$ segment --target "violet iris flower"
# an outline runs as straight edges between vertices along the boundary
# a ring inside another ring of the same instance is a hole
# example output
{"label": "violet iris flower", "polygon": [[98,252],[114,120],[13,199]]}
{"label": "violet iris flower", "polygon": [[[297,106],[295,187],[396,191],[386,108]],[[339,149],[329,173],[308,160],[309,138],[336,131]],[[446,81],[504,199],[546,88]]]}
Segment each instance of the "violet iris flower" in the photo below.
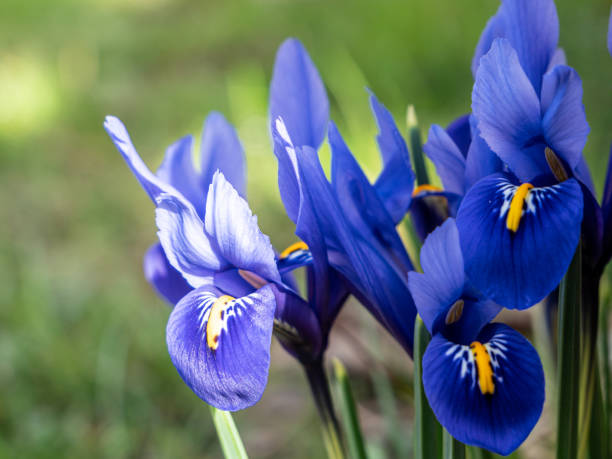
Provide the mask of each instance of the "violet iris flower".
{"label": "violet iris flower", "polygon": [[464,271],[464,262],[455,221],[451,217],[427,238],[421,252],[421,263],[425,273],[409,272],[409,284],[417,309],[432,337],[423,357],[423,386],[430,405],[438,420],[454,438],[464,443],[481,447],[503,455],[509,454],[521,444],[534,427],[541,414],[545,397],[543,369],[537,352],[523,336],[504,324],[490,322],[502,307],[487,299],[472,286]]}

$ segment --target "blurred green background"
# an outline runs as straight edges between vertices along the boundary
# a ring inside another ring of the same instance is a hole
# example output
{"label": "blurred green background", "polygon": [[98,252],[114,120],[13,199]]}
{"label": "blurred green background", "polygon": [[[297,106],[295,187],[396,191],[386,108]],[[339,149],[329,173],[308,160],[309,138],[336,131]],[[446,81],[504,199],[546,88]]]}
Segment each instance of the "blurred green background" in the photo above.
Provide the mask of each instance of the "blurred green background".
{"label": "blurred green background", "polygon": [[[207,112],[219,109],[236,125],[247,154],[250,205],[278,249],[294,241],[293,228],[283,212],[276,185],[276,165],[269,144],[267,124],[267,90],[277,46],[289,35],[303,40],[329,89],[333,116],[368,173],[375,174],[379,165],[365,87],[369,86],[403,123],[407,103],[415,104],[424,132],[432,121],[443,125],[469,110],[472,79],[469,65],[479,34],[498,4],[496,0],[329,1],[319,0],[200,1],[146,0],[1,0],[0,5],[0,313],[0,457],[100,457],[175,458],[218,457],[220,452],[206,406],[183,384],[167,356],[164,334],[169,309],[143,280],[141,262],[144,251],[155,239],[153,208],[101,127],[106,114],[115,114],[125,122],[143,159],[154,169],[160,162],[166,145],[188,133],[198,135]],[[409,438],[410,406],[409,360],[374,328],[367,316],[352,304],[332,337],[331,355],[340,355],[354,377],[364,428],[376,451],[397,456],[402,454],[393,438]],[[605,48],[609,0],[576,1],[557,1],[561,25],[561,45],[584,81],[584,101],[592,131],[585,152],[601,194],[612,131],[612,61]],[[270,385],[259,405],[235,416],[252,457],[317,458],[324,454],[317,422],[299,366],[274,344]],[[390,430],[379,414],[387,385],[392,384],[402,422]],[[372,354],[385,362],[371,379]]]}

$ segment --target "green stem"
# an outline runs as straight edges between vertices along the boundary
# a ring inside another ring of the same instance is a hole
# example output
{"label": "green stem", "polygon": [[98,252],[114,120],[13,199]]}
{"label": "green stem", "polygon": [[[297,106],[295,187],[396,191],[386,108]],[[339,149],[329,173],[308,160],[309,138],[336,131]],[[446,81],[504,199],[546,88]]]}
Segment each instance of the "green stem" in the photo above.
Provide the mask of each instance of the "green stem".
{"label": "green stem", "polygon": [[557,381],[559,385],[557,410],[557,459],[575,459],[577,455],[577,445],[579,399],[578,395],[579,387],[580,324],[582,275],[581,244],[579,244],[569,268],[560,286],[559,306],[558,373]]}
{"label": "green stem", "polygon": [[211,413],[224,456],[226,459],[248,459],[248,457],[240,436],[232,417],[231,413],[217,409],[217,408],[210,406]]}
{"label": "green stem", "polygon": [[414,345],[413,353],[414,363],[414,392],[415,414],[414,455],[415,459],[435,459],[441,456],[441,452],[442,429],[430,407],[424,391],[422,380],[422,359],[426,348],[430,340],[429,334],[421,318],[418,315],[415,322]]}
{"label": "green stem", "polygon": [[408,134],[409,138],[410,150],[415,171],[417,183],[419,185],[430,184],[428,173],[426,168],[422,146],[422,142],[421,135],[414,107],[411,104],[408,108],[407,116]]}
{"label": "green stem", "polygon": [[443,434],[443,459],[466,459],[466,448],[464,444],[456,440],[444,429]]}
{"label": "green stem", "polygon": [[323,432],[324,443],[329,459],[344,459],[346,456],[344,449],[339,423],[335,414],[327,377],[321,358],[315,361],[304,365],[304,368],[321,421]]}

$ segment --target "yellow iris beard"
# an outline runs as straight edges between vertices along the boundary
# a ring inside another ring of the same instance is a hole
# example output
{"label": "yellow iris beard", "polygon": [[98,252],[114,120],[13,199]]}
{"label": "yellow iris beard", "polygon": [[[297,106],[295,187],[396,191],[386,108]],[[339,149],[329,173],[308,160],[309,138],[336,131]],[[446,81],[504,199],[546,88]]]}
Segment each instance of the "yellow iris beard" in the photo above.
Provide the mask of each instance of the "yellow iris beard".
{"label": "yellow iris beard", "polygon": [[216,350],[218,348],[220,335],[224,322],[223,320],[227,304],[236,299],[233,297],[228,295],[224,295],[216,299],[211,309],[206,328],[206,338],[208,347],[212,350]]}
{"label": "yellow iris beard", "polygon": [[469,344],[473,354],[478,374],[479,386],[482,394],[493,394],[495,390],[495,386],[493,380],[493,371],[489,354],[484,345],[476,341]]}
{"label": "yellow iris beard", "polygon": [[528,196],[530,191],[534,186],[529,183],[523,183],[517,189],[511,201],[506,222],[507,229],[514,232],[518,230],[523,210],[525,200]]}

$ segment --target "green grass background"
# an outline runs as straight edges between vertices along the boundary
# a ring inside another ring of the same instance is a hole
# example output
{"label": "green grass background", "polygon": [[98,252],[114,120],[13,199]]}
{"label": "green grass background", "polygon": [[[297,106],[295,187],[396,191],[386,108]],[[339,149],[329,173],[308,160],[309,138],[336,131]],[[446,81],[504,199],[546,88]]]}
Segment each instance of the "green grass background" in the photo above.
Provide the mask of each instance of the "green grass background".
{"label": "green grass background", "polygon": [[[220,453],[207,409],[180,380],[167,355],[164,332],[169,310],[142,279],[141,256],[155,238],[153,207],[101,128],[105,114],[118,115],[126,124],[143,159],[154,169],[160,163],[165,147],[183,134],[198,134],[208,111],[220,110],[236,125],[247,153],[249,202],[278,249],[296,240],[281,205],[276,184],[276,165],[269,144],[267,125],[267,90],[277,46],[290,35],[304,42],[328,87],[334,117],[368,174],[376,174],[379,165],[365,87],[369,86],[403,123],[406,105],[414,104],[425,131],[432,122],[444,124],[469,110],[472,80],[469,64],[480,32],[499,2],[492,0],[346,0],[173,1],[169,0],[2,0],[0,12],[0,457],[99,457],[176,458],[217,457]],[[557,1],[561,25],[561,45],[584,81],[584,101],[592,131],[585,152],[601,194],[612,131],[612,61],[605,48],[609,1]],[[323,451],[316,418],[299,367],[275,345],[270,385],[259,405],[235,417],[253,457],[321,457]],[[384,453],[388,435],[377,416],[377,406],[364,407],[368,433]],[[348,323],[366,349],[371,348],[358,323]],[[370,393],[364,382],[363,397]]]}

